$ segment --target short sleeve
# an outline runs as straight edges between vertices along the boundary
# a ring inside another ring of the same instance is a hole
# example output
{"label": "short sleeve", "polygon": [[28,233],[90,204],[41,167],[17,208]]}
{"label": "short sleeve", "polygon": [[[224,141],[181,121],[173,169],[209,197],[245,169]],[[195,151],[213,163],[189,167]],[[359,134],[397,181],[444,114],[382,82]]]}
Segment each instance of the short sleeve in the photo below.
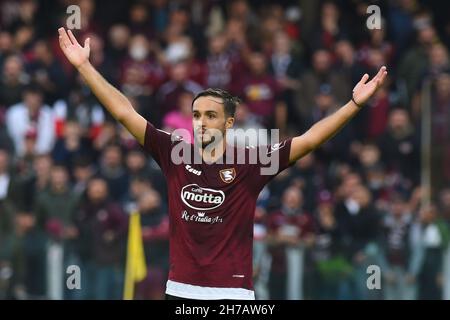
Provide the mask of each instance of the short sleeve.
{"label": "short sleeve", "polygon": [[[256,148],[259,154],[263,154],[265,158],[261,159],[259,157],[256,165],[252,165],[252,177],[251,182],[254,188],[258,193],[268,182],[285,169],[292,165],[289,161],[292,139],[292,138],[267,146],[261,146]],[[262,148],[264,150],[258,150]]]}
{"label": "short sleeve", "polygon": [[155,128],[154,125],[147,121],[147,127],[146,127],[144,143],[144,148],[155,160],[162,169],[164,173],[166,173],[170,163],[170,156],[171,152],[172,144],[171,134],[162,130]]}

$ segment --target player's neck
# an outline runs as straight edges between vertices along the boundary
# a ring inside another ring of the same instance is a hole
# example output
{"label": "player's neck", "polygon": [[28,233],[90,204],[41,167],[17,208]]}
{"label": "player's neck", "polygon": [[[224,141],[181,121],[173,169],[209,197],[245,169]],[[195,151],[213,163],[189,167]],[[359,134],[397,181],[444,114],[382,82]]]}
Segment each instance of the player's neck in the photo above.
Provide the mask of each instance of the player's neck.
{"label": "player's neck", "polygon": [[202,147],[198,148],[198,150],[202,157],[202,160],[206,163],[214,163],[218,160],[223,157],[226,150],[226,141],[224,138],[223,140],[213,145],[209,145],[203,148]]}

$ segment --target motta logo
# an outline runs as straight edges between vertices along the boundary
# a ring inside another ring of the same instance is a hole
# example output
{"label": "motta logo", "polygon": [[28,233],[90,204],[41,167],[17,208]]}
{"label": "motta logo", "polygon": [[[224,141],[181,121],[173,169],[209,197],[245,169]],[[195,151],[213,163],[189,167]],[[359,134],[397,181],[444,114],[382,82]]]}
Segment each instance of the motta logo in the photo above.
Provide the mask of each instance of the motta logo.
{"label": "motta logo", "polygon": [[181,198],[184,203],[189,207],[196,210],[203,211],[211,210],[219,207],[225,200],[225,195],[223,191],[206,188],[201,187],[196,184],[190,184],[183,187],[181,191]]}

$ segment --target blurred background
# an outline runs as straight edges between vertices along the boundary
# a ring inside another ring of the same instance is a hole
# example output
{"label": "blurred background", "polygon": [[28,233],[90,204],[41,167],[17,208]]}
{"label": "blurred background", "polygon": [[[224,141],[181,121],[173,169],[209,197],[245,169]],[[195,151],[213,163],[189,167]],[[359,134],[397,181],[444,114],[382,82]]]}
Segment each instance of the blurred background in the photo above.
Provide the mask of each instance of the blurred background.
{"label": "blurred background", "polygon": [[[91,37],[91,63],[115,86],[125,94],[144,117],[163,129],[191,128],[191,100],[196,93],[207,87],[221,87],[244,99],[236,114],[237,128],[279,128],[283,137],[298,135],[350,100],[353,87],[365,72],[371,75],[382,65],[389,67],[388,81],[350,123],[335,138],[279,175],[260,194],[255,215],[254,280],[257,299],[450,299],[450,68],[448,51],[450,43],[450,2],[407,0],[364,1],[252,0],[145,0],[141,1],[45,0],[4,1],[0,1],[0,299],[122,299],[129,213],[136,208],[140,211],[148,274],[136,287],[135,299],[163,299],[168,268],[168,235],[167,192],[161,170],[128,133],[102,107],[63,56],[58,45],[57,28],[66,25],[68,5],[77,4],[81,10],[81,29],[75,32],[80,41]],[[81,272],[81,290],[69,290],[66,285],[68,265],[79,265]],[[369,30],[366,25],[368,5],[377,4],[381,11],[381,29]],[[368,265],[381,267],[381,289],[367,289]]]}

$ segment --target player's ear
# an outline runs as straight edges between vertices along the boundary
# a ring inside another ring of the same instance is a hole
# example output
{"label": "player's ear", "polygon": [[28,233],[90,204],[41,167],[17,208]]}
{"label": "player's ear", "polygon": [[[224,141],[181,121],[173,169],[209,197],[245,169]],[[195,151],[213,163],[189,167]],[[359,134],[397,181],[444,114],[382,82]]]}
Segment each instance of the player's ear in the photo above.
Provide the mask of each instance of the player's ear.
{"label": "player's ear", "polygon": [[234,124],[234,119],[235,121],[234,117],[227,117],[225,125],[226,129],[232,128]]}

